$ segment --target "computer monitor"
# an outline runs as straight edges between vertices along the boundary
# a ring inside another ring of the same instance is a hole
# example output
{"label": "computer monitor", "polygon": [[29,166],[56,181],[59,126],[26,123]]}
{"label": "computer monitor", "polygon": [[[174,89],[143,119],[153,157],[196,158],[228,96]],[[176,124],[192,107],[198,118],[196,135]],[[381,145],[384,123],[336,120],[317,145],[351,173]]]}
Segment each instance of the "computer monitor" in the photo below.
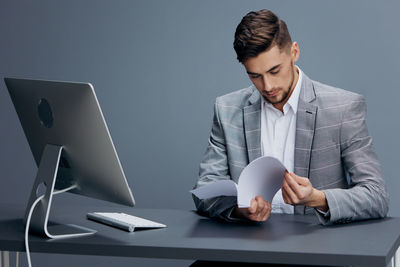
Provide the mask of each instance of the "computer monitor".
{"label": "computer monitor", "polygon": [[[68,225],[48,226],[48,219],[53,195],[58,190],[72,189],[69,192],[103,200],[130,206],[134,206],[134,199],[129,187],[92,85],[88,83],[67,82],[25,79],[5,78],[5,82],[38,168],[37,176],[32,189],[25,215],[25,220],[33,204],[35,204],[31,217],[31,230],[52,238],[61,237],[86,235],[95,232],[89,229]],[[43,187],[44,194],[38,192]]]}

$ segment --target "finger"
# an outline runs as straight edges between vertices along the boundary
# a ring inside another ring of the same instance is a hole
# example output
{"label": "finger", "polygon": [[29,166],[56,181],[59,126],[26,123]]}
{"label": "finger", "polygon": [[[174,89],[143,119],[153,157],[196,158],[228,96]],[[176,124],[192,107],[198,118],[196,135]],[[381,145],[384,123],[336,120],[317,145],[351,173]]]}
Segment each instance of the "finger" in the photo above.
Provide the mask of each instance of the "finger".
{"label": "finger", "polygon": [[290,173],[284,177],[291,190],[295,193],[297,197],[300,197],[301,195],[301,189],[300,185],[296,182],[292,175]]}
{"label": "finger", "polygon": [[266,206],[266,201],[262,198],[264,197],[258,196],[256,197],[257,205],[257,210],[256,214],[257,212],[260,216],[262,214],[265,204]]}
{"label": "finger", "polygon": [[253,215],[255,214],[251,215],[249,219],[253,221],[258,222],[260,221],[260,219],[258,215]]}
{"label": "finger", "polygon": [[286,195],[289,201],[292,205],[298,202],[298,200],[297,196],[293,191],[289,185],[287,181],[286,182],[283,186],[284,186],[284,189],[286,193]]}
{"label": "finger", "polygon": [[249,214],[251,220],[259,222],[262,221],[263,215],[263,209],[266,204],[266,203],[262,197],[258,196],[254,199],[257,204],[257,207],[255,212],[251,214]]}
{"label": "finger", "polygon": [[271,203],[266,201],[261,197],[262,202],[262,206],[263,208],[259,215],[260,217],[259,216],[260,221],[266,221],[266,219],[267,219],[269,215],[268,215],[271,209]]}
{"label": "finger", "polygon": [[290,175],[287,171],[285,174],[285,176],[283,176],[282,187],[284,184],[289,185],[288,182],[290,179]]}
{"label": "finger", "polygon": [[289,204],[294,204],[293,200],[291,196],[288,191],[290,191],[290,188],[287,182],[286,181],[285,179],[282,186],[282,196],[288,205]]}
{"label": "finger", "polygon": [[257,212],[253,215],[256,216],[256,220],[258,221],[262,221],[262,219],[264,216],[264,212],[266,204],[262,202],[258,202],[258,205]]}
{"label": "finger", "polygon": [[266,213],[263,218],[263,221],[266,221],[270,216],[272,210],[271,203],[269,202],[267,202],[266,209],[267,207],[266,212]]}
{"label": "finger", "polygon": [[258,214],[256,213],[247,213],[246,216],[249,220],[256,221],[258,221],[257,216],[258,218]]}
{"label": "finger", "polygon": [[255,210],[251,215],[254,221],[259,221],[259,218],[262,207],[262,205],[260,205],[260,202],[258,197],[257,197],[254,199],[256,203],[256,208]]}
{"label": "finger", "polygon": [[282,189],[282,195],[283,199],[286,204],[292,204],[290,199],[289,199],[288,195],[286,191],[286,189]]}
{"label": "finger", "polygon": [[250,205],[249,209],[248,207],[248,211],[251,215],[252,214],[256,213],[257,208],[258,204],[257,206],[257,201],[254,199],[252,199]]}
{"label": "finger", "polygon": [[295,181],[299,184],[302,185],[308,185],[310,182],[311,181],[307,178],[299,176],[292,172],[289,173],[290,175],[294,180]]}
{"label": "finger", "polygon": [[267,202],[264,206],[261,216],[261,221],[265,221],[266,219],[267,213],[268,215],[268,210],[269,208]]}
{"label": "finger", "polygon": [[287,170],[286,169],[282,182],[281,189],[283,190],[284,185],[286,182],[285,183],[286,177],[288,174]]}
{"label": "finger", "polygon": [[261,196],[256,196],[255,199],[256,201],[261,202],[265,202],[264,198]]}
{"label": "finger", "polygon": [[285,183],[286,184],[285,180],[283,180],[281,188],[282,197],[285,203],[287,203],[288,199],[287,198],[286,191],[285,187],[286,187]]}

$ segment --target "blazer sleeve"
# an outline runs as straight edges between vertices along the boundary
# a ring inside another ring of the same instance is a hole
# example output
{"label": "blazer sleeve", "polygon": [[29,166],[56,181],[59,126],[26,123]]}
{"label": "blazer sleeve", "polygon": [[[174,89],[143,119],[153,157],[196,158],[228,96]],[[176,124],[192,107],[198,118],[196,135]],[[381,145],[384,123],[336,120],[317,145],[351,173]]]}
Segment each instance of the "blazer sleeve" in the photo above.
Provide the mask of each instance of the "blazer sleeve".
{"label": "blazer sleeve", "polygon": [[349,189],[331,189],[323,190],[326,196],[329,208],[330,216],[318,216],[323,222],[323,224],[340,223],[344,223],[357,220],[376,218],[382,218],[386,216],[388,211],[389,198],[380,167],[379,161],[373,148],[372,139],[368,133],[366,122],[366,106],[364,98],[358,94],[357,97],[348,107],[343,114],[340,133],[341,157],[343,163],[349,180]]}
{"label": "blazer sleeve", "polygon": [[[214,114],[211,132],[206,150],[202,161],[199,168],[199,177],[194,189],[210,183],[221,180],[227,180],[231,179],[229,169],[227,155],[226,145],[223,128],[218,113],[217,101],[214,106]],[[201,200],[194,195],[192,195],[198,212],[209,217],[222,219],[228,221],[237,221],[233,218],[230,215],[237,202],[237,197],[228,196],[224,196],[206,199]]]}

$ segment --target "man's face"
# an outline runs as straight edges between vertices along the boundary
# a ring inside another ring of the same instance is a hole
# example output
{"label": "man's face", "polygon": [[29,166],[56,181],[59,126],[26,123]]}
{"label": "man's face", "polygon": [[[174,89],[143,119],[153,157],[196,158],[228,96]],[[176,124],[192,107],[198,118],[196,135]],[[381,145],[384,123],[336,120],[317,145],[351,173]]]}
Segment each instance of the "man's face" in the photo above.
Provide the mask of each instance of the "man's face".
{"label": "man's face", "polygon": [[248,74],[250,79],[266,101],[270,102],[272,104],[277,108],[281,110],[289,98],[294,88],[298,78],[298,74],[294,64],[297,60],[299,55],[299,49],[297,44],[295,41],[290,48],[283,49],[281,50],[275,45],[268,50],[259,54],[258,56],[247,59],[243,64]]}

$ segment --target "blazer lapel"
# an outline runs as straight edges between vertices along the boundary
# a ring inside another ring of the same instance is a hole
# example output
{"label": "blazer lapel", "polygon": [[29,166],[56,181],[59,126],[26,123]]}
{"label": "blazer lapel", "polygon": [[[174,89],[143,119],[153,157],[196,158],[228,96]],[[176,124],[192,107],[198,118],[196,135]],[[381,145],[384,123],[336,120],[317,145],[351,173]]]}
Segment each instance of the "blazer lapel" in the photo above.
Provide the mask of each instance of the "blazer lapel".
{"label": "blazer lapel", "polygon": [[[315,128],[315,123],[317,112],[317,106],[310,103],[315,99],[315,94],[313,85],[311,80],[303,73],[303,80],[298,104],[296,128],[295,146],[294,165],[294,172],[300,176],[309,178],[310,160],[311,155],[311,151],[313,140]],[[304,213],[304,206],[295,206],[295,213]]]}
{"label": "blazer lapel", "polygon": [[258,89],[254,89],[253,93],[249,99],[250,105],[243,108],[244,127],[247,150],[248,155],[249,163],[255,159],[261,156],[261,135],[260,137],[261,132],[260,128],[261,124],[261,96],[257,90]]}

